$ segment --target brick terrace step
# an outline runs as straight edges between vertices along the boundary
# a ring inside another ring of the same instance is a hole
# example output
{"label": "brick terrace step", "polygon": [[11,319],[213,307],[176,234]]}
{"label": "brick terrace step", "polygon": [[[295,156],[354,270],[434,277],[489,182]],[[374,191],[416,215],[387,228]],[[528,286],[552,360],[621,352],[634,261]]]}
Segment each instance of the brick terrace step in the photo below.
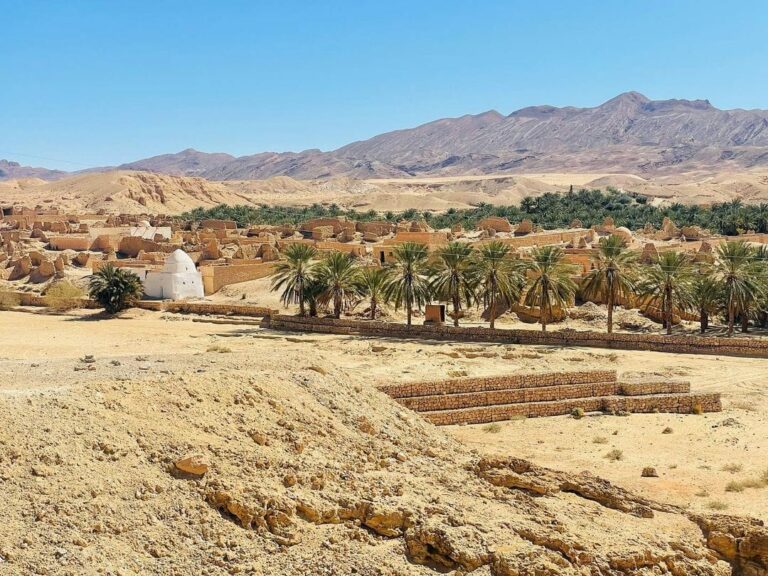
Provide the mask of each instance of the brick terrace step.
{"label": "brick terrace step", "polygon": [[690,393],[690,383],[685,381],[641,380],[643,381],[622,382],[618,383],[618,393],[627,396],[635,396],[651,394]]}
{"label": "brick terrace step", "polygon": [[450,410],[429,411],[421,414],[428,420],[437,425],[466,424],[478,424],[511,419],[517,417],[536,417],[566,415],[578,407],[586,412],[614,411],[641,412],[691,413],[698,412],[716,412],[722,409],[719,394],[688,394],[658,394],[642,396],[613,396],[570,399],[542,402],[517,403]]}
{"label": "brick terrace step", "polygon": [[444,394],[398,398],[397,401],[403,405],[418,412],[434,411],[518,403],[526,403],[581,398],[611,396],[619,394],[619,385],[615,382],[578,384],[546,386],[453,394]]}
{"label": "brick terrace step", "polygon": [[431,396],[445,394],[455,394],[504,390],[578,384],[584,384],[616,382],[617,376],[616,371],[583,371],[581,372],[564,372],[515,374],[491,377],[479,377],[461,378],[436,381],[383,385],[378,388],[393,398],[410,398],[420,396]]}

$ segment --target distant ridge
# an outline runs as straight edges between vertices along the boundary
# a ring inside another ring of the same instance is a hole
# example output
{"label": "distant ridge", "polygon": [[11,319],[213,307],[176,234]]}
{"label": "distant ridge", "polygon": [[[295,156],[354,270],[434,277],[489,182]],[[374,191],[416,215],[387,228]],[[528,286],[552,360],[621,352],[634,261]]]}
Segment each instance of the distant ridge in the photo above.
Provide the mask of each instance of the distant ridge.
{"label": "distant ridge", "polygon": [[45,180],[53,180],[67,176],[68,172],[57,170],[51,170],[44,168],[25,166],[20,165],[20,163],[2,159],[0,159],[0,180],[22,179],[33,178],[39,178]]}
{"label": "distant ridge", "polygon": [[[541,106],[526,107],[505,116],[494,110],[474,115],[440,119],[414,128],[392,131],[327,152],[316,150],[280,153],[266,152],[236,158],[226,153],[205,153],[191,149],[123,164],[118,169],[147,171],[187,176],[198,176],[213,180],[246,180],[285,176],[301,179],[333,178],[342,176],[356,178],[397,178],[505,173],[587,171],[663,175],[695,170],[740,170],[768,166],[768,110],[718,110],[707,100],[652,100],[637,92],[625,92],[593,108]],[[46,177],[37,173],[27,175],[50,179],[61,177],[62,171],[50,171]],[[0,179],[19,178],[8,169],[0,173]],[[17,166],[14,170],[43,170]]]}

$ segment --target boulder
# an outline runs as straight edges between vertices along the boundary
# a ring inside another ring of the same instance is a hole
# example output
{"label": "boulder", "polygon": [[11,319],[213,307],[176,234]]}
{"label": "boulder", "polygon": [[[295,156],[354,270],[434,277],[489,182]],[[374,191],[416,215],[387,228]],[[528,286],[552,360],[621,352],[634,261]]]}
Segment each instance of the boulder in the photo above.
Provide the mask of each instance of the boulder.
{"label": "boulder", "polygon": [[612,231],[612,235],[620,237],[623,241],[625,245],[629,246],[632,242],[633,237],[631,232],[628,228],[624,227],[617,227]]}
{"label": "boulder", "polygon": [[512,233],[512,226],[506,218],[498,217],[486,217],[478,222],[476,228],[479,230],[492,230],[495,232]]}
{"label": "boulder", "polygon": [[312,239],[321,241],[326,240],[333,238],[334,234],[334,226],[317,226],[312,229]]}
{"label": "boulder", "polygon": [[90,260],[91,254],[87,252],[79,252],[73,261],[77,265],[83,267],[87,265]]}
{"label": "boulder", "polygon": [[640,257],[640,262],[646,264],[650,264],[658,260],[659,254],[655,244],[651,243],[644,244],[643,250]]}
{"label": "boulder", "polygon": [[528,234],[532,233],[534,231],[534,227],[533,222],[529,219],[524,219],[518,225],[515,230],[514,233],[516,236]]}
{"label": "boulder", "polygon": [[14,262],[13,268],[8,278],[10,280],[17,280],[25,277],[29,275],[32,270],[32,264],[31,260],[29,256],[23,256]]}
{"label": "boulder", "polygon": [[693,241],[701,239],[704,235],[702,229],[698,226],[683,226],[680,231],[681,235],[687,240]]}
{"label": "boulder", "polygon": [[185,474],[201,477],[209,470],[209,464],[207,458],[203,455],[199,453],[191,453],[174,462],[175,469]]}

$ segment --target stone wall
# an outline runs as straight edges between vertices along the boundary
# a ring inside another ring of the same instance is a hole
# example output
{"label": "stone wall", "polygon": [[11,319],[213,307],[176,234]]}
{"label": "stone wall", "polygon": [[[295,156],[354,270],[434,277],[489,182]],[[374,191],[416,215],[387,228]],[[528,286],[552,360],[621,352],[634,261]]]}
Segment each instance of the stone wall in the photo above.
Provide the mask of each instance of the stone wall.
{"label": "stone wall", "polygon": [[513,248],[525,248],[529,247],[572,243],[576,246],[576,242],[589,231],[585,229],[571,229],[571,230],[560,232],[553,232],[533,233],[521,236],[506,238],[495,238],[492,240],[497,240]]}
{"label": "stone wall", "polygon": [[421,243],[427,245],[436,244],[441,245],[448,242],[448,237],[446,232],[409,231],[398,231],[394,239],[393,244],[398,244],[406,242],[412,242]]}
{"label": "stone wall", "polygon": [[50,248],[53,250],[65,250],[69,249],[79,251],[90,250],[94,240],[88,235],[73,235],[51,236],[48,237]]}
{"label": "stone wall", "polygon": [[732,337],[728,338],[702,337],[694,335],[680,336],[596,332],[567,329],[543,332],[539,330],[505,329],[494,329],[478,327],[459,327],[431,325],[409,325],[374,321],[321,319],[282,315],[276,315],[271,318],[271,326],[276,329],[341,334],[350,334],[379,337],[432,339],[465,342],[486,342],[506,344],[576,346],[616,349],[655,351],[659,352],[768,358],[768,340]]}
{"label": "stone wall", "polygon": [[617,383],[617,375],[615,371],[597,371],[553,372],[537,374],[515,374],[490,377],[480,377],[460,378],[432,381],[385,385],[378,387],[393,398],[399,398],[434,395],[439,394],[459,394],[483,391],[500,390],[584,384],[595,382],[604,382]]}
{"label": "stone wall", "polygon": [[202,275],[205,295],[213,294],[225,286],[232,284],[263,278],[272,275],[274,264],[271,262],[259,262],[251,264],[241,264],[234,266],[200,266],[199,270]]}
{"label": "stone wall", "polygon": [[574,409],[580,409],[586,412],[605,412],[622,411],[640,413],[660,412],[690,414],[696,411],[705,412],[716,412],[722,410],[720,394],[700,394],[684,396],[679,395],[626,397],[621,396],[568,399],[549,402],[536,402],[482,407],[466,409],[425,412],[421,415],[435,425],[479,424],[512,419],[518,417],[538,417],[569,415]]}
{"label": "stone wall", "polygon": [[148,310],[169,312],[174,313],[185,313],[205,315],[230,315],[262,318],[268,316],[275,311],[269,308],[249,305],[221,304],[217,303],[195,302],[184,302],[150,301],[143,300],[136,303],[136,307]]}
{"label": "stone wall", "polygon": [[690,394],[690,383],[658,380],[619,382],[615,371],[582,371],[499,375],[494,377],[465,378],[383,385],[378,388],[404,406],[418,412],[437,425],[462,424],[475,424],[520,417],[536,417],[566,415],[577,409],[586,412],[640,412],[702,413],[721,410],[720,394]]}

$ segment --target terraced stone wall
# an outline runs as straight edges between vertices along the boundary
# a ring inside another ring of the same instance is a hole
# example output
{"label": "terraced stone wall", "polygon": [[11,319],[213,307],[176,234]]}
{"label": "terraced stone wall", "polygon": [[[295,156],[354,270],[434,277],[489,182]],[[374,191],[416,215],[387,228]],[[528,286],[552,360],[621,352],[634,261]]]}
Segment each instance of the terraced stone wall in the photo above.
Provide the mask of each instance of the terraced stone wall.
{"label": "terraced stone wall", "polygon": [[482,342],[508,344],[574,346],[614,349],[655,351],[659,352],[768,358],[768,339],[726,338],[617,333],[609,334],[603,332],[581,331],[566,329],[543,332],[539,330],[495,329],[476,327],[456,328],[451,326],[421,325],[408,326],[404,324],[355,320],[339,320],[275,315],[269,320],[273,329],[394,338],[413,338],[443,340],[463,342]]}

